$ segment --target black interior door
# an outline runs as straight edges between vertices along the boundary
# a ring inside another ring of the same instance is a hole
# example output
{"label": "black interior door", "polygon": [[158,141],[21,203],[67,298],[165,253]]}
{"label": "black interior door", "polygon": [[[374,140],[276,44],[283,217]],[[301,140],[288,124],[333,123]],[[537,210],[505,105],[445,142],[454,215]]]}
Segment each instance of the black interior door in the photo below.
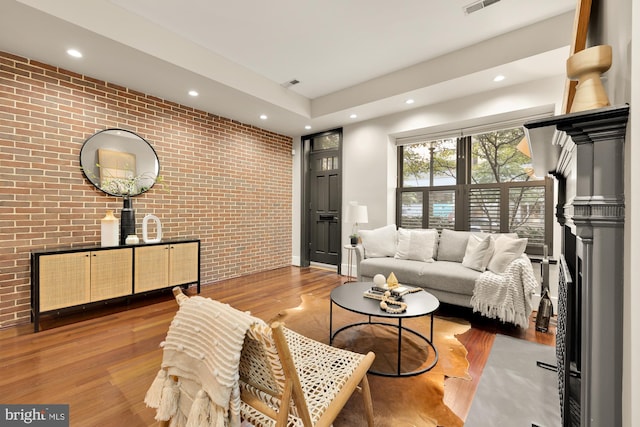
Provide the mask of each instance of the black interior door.
{"label": "black interior door", "polygon": [[311,162],[316,168],[311,170],[311,209],[312,215],[311,246],[311,261],[327,264],[337,265],[340,246],[340,174],[338,169],[333,169],[333,161],[338,159],[336,153],[326,152],[312,153]]}
{"label": "black interior door", "polygon": [[305,140],[309,145],[307,164],[308,170],[306,175],[308,208],[306,222],[308,229],[306,234],[309,238],[307,242],[309,261],[319,263],[338,266],[339,270],[341,251],[341,162],[340,155],[341,131],[331,131],[318,135],[312,136]]}

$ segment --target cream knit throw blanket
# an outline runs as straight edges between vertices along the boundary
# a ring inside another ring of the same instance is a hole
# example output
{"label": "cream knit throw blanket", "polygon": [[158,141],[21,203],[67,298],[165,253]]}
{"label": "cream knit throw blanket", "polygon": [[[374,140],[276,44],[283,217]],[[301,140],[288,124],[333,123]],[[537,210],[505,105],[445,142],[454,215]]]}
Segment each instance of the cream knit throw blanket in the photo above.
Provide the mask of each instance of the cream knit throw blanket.
{"label": "cream knit throw blanket", "polygon": [[[162,367],[145,396],[145,402],[149,407],[157,408],[156,419],[165,421],[171,419],[171,427],[236,427],[240,425],[240,399],[238,366],[246,332],[252,324],[262,321],[227,305],[210,299],[197,296],[189,298],[179,294],[178,301],[180,307],[171,324],[165,340],[161,345],[163,349]],[[178,382],[174,381],[173,376],[178,377]]]}
{"label": "cream knit throw blanket", "polygon": [[523,255],[512,262],[502,274],[496,274],[490,271],[483,272],[476,281],[471,302],[474,312],[479,312],[483,315],[492,318],[497,318],[503,321],[512,323],[525,329],[529,327],[529,317],[532,311],[532,296],[539,285],[533,273],[531,262],[527,256]]}

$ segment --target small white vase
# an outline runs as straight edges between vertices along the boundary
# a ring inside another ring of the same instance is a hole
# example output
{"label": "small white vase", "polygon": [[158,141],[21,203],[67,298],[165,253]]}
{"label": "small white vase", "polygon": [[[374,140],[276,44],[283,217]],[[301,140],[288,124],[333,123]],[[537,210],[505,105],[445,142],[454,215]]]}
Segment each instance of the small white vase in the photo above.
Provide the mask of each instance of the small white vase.
{"label": "small white vase", "polygon": [[114,216],[112,210],[108,210],[105,216],[101,221],[101,247],[118,246],[119,244],[118,234],[119,228],[119,223],[118,219]]}

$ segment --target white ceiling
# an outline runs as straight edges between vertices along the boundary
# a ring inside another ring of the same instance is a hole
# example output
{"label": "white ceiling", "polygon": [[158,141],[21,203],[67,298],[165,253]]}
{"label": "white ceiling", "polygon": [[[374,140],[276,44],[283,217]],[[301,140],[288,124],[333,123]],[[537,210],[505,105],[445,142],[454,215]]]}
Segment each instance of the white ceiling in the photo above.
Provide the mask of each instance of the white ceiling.
{"label": "white ceiling", "polygon": [[[261,1],[239,0],[0,0],[0,50],[24,56],[229,118],[291,136],[315,132],[489,90],[499,85],[511,85],[564,73],[576,0],[502,0],[468,16],[463,10],[472,0],[281,0]],[[71,46],[83,52],[84,58],[74,59],[64,53]],[[491,81],[497,73],[507,77],[500,84]],[[282,84],[296,78],[300,83],[285,89]],[[191,88],[201,93],[196,99],[186,94]],[[404,102],[409,98],[416,100],[411,106]],[[269,117],[261,121],[259,114]]]}

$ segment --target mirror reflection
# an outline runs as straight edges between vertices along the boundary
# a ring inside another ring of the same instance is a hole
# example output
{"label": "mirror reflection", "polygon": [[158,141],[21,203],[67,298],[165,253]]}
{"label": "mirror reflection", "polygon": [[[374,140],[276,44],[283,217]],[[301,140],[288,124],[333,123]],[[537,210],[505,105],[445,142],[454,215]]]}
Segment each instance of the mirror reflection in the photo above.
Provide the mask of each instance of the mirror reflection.
{"label": "mirror reflection", "polygon": [[133,132],[122,129],[106,129],[95,134],[86,140],[82,147],[80,154],[80,161],[83,172],[89,181],[97,188],[108,194],[115,196],[135,196],[145,192],[153,186],[158,178],[159,172],[159,160],[153,147],[144,139]]}

